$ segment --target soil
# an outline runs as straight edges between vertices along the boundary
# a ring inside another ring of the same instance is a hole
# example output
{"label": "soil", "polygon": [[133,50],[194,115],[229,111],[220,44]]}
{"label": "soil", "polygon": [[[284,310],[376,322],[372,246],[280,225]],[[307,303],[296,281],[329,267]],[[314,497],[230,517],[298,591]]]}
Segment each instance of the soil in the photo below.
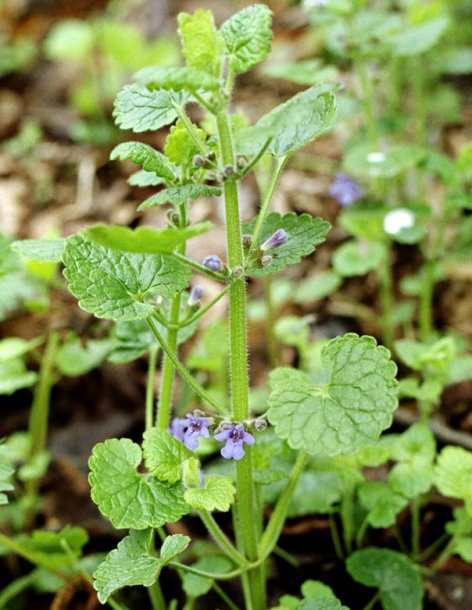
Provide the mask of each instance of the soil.
{"label": "soil", "polygon": [[[29,68],[0,78],[0,138],[4,144],[18,135],[25,119],[35,120],[42,130],[40,140],[32,149],[17,157],[0,144],[0,232],[22,239],[43,237],[53,230],[65,237],[95,222],[163,226],[163,213],[160,209],[138,214],[135,208],[153,191],[129,186],[126,179],[135,170],[126,164],[108,161],[111,147],[74,143],[69,127],[78,118],[66,95],[77,74],[61,62],[48,61],[40,56]],[[125,436],[139,440],[144,424],[146,361],[141,359],[129,365],[106,364],[82,377],[60,379],[52,391],[48,447],[52,456],[51,467],[41,483],[42,506],[35,526],[56,530],[68,524],[84,527],[91,537],[86,552],[106,551],[116,546],[120,535],[103,519],[89,497],[87,462],[93,446],[105,438]],[[288,521],[279,545],[299,562],[296,569],[278,556],[270,566],[270,603],[275,606],[283,593],[299,594],[300,583],[308,578],[320,579],[332,586],[343,602],[353,610],[362,609],[372,592],[354,584],[335,554],[328,521],[322,514]],[[343,152],[340,134],[324,136],[295,156],[282,177],[274,204],[277,211],[307,212],[334,223],[341,207],[328,194],[331,177],[338,167]],[[0,7],[0,33],[10,42],[26,36],[40,46],[53,25],[65,18],[87,19],[104,14],[106,0],[58,0],[18,2],[11,0]],[[329,336],[351,331],[378,336],[379,329],[346,304],[355,301],[375,319],[378,295],[374,278],[352,279],[343,286],[344,299],[332,297],[307,305],[285,304],[279,312],[316,316],[316,333]],[[71,294],[58,289],[53,295],[53,308],[42,312],[16,311],[0,325],[0,337],[19,336],[30,339],[54,330],[77,332],[84,340],[106,334],[107,326],[80,310]],[[470,343],[472,336],[472,278],[470,265],[452,271],[437,287],[435,297],[435,320],[437,327],[454,329]],[[443,394],[440,408],[432,423],[439,445],[452,442],[472,450],[472,381],[449,387]],[[454,557],[426,585],[425,610],[469,610],[472,606],[472,566]],[[153,12],[155,32],[176,32],[175,15],[181,11],[191,12],[202,6],[213,10],[218,24],[249,2],[233,0],[223,3],[218,1],[170,0],[157,3],[137,3],[129,18],[149,33],[149,11]],[[304,57],[308,22],[300,8],[287,1],[275,0],[267,2],[274,11],[274,48],[286,61]],[[295,86],[256,73],[241,77],[235,100],[251,118],[255,118],[298,90]],[[30,593],[24,608],[86,610],[100,607],[88,584],[82,581],[54,595]],[[27,428],[32,393],[25,389],[1,398],[0,438]],[[453,155],[472,134],[472,84],[464,80],[457,83],[464,93],[463,119],[458,123],[446,126],[441,135],[444,150]],[[335,226],[315,257],[310,257],[288,274],[293,282],[328,268],[334,249],[347,238],[343,230]],[[254,386],[263,386],[269,366],[263,324],[250,323],[251,376]],[[426,544],[439,535],[455,504],[437,496],[424,507],[422,540]],[[394,252],[396,281],[410,272],[419,259],[414,247],[398,246]],[[13,557],[6,562],[0,574],[0,588],[30,571],[30,565]],[[393,430],[402,431],[418,418],[414,404],[403,404],[395,416]],[[255,182],[249,179],[242,187],[242,204],[248,219],[254,211],[258,196]],[[194,220],[218,219],[218,212],[206,201],[198,201],[193,210]],[[367,543],[397,548],[392,532],[374,532]],[[197,523],[190,518],[168,530],[204,536]],[[208,237],[194,242],[191,254],[200,260],[208,251]],[[147,608],[147,601],[131,590],[127,601],[131,607]],[[218,230],[211,235],[213,251],[224,255]],[[285,347],[281,357],[287,364],[296,364],[296,353]],[[198,607],[227,609],[219,598]],[[142,137],[159,148],[163,141],[163,135]],[[262,288],[255,280],[248,287],[256,299]],[[163,588],[172,594],[176,583],[169,576]],[[403,514],[399,526],[407,528],[408,514]],[[213,315],[225,317],[222,307]],[[221,525],[231,528],[224,516]]]}

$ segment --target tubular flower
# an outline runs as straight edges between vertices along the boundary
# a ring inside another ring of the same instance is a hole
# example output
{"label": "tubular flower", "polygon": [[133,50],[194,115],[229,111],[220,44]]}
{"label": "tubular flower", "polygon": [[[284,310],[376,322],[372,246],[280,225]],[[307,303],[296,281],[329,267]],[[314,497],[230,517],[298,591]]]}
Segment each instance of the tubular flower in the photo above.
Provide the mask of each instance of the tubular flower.
{"label": "tubular flower", "polygon": [[206,256],[203,260],[202,264],[208,269],[212,271],[217,272],[221,271],[223,268],[223,264],[221,260],[217,255],[213,254]]}
{"label": "tubular flower", "polygon": [[239,460],[246,454],[242,444],[253,445],[255,441],[253,435],[245,431],[243,424],[232,424],[213,436],[216,440],[221,442],[226,441],[225,445],[221,450],[221,454],[224,458],[229,459]]}
{"label": "tubular flower", "polygon": [[213,418],[209,417],[199,417],[192,414],[187,414],[187,427],[184,434],[183,441],[186,447],[191,450],[195,450],[198,446],[198,437],[208,438],[210,435],[208,428],[213,422]]}
{"label": "tubular flower", "polygon": [[287,232],[283,229],[278,229],[275,233],[260,246],[260,251],[264,252],[271,248],[275,248],[280,246],[287,242]]}
{"label": "tubular flower", "polygon": [[178,418],[176,417],[172,419],[169,432],[173,436],[177,439],[183,442],[184,440],[184,435],[186,430],[188,426],[188,420],[184,418]]}
{"label": "tubular flower", "polygon": [[354,180],[342,173],[337,173],[334,178],[329,190],[329,194],[338,201],[339,205],[347,207],[350,206],[357,200],[361,198],[364,194],[362,187]]}

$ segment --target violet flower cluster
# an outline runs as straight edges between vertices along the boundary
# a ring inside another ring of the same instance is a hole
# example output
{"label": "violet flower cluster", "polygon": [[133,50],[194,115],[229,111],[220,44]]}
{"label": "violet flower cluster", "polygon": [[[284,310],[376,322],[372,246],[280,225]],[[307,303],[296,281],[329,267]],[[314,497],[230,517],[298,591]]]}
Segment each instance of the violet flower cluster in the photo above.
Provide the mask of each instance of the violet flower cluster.
{"label": "violet flower cluster", "polygon": [[[214,422],[213,418],[188,413],[185,418],[174,418],[171,423],[170,432],[174,437],[183,442],[186,447],[191,450],[195,450],[198,446],[200,436],[203,438],[210,438],[210,433],[209,428]],[[255,441],[254,436],[250,433],[246,431],[243,424],[236,424],[229,422],[222,422],[214,435],[215,440],[226,443],[220,453],[224,458],[229,459],[239,460],[243,458],[245,454],[243,444],[249,445],[253,445]]]}

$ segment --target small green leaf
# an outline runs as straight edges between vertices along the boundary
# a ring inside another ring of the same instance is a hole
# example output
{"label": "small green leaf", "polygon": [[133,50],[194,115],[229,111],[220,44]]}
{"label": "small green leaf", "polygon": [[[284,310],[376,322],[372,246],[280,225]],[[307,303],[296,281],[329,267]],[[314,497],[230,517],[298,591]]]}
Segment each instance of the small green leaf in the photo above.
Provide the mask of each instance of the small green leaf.
{"label": "small green leaf", "polygon": [[264,60],[270,51],[272,13],[267,6],[260,4],[254,4],[243,9],[225,21],[220,29],[227,51],[230,57],[230,69],[236,73],[242,73],[250,70],[256,65]]}
{"label": "small green leaf", "polygon": [[184,496],[185,500],[192,508],[206,510],[210,511],[217,510],[224,512],[228,511],[234,500],[235,488],[228,477],[214,474],[216,475],[207,475],[204,479],[202,488],[186,489]]}
{"label": "small green leaf", "polygon": [[65,246],[65,239],[28,239],[26,240],[14,241],[11,245],[12,249],[20,254],[26,259],[45,263],[54,262],[61,262],[62,258],[62,254]]}
{"label": "small green leaf", "polygon": [[359,499],[362,506],[368,511],[367,520],[370,525],[375,528],[388,528],[395,524],[397,516],[408,504],[408,498],[394,491],[387,485],[379,481],[362,483],[359,489]]}
{"label": "small green leaf", "polygon": [[385,153],[371,150],[370,145],[362,144],[352,148],[344,157],[343,168],[347,173],[367,178],[381,177],[382,178],[391,178],[418,165],[425,155],[425,150],[421,147],[409,145],[397,145]]}
{"label": "small green leaf", "polygon": [[4,492],[13,490],[14,486],[10,483],[10,479],[14,472],[14,469],[10,463],[8,455],[10,451],[9,447],[3,444],[0,444],[0,505],[8,503],[8,498]]}
{"label": "small green leaf", "polygon": [[[296,264],[305,256],[313,252],[316,246],[323,242],[330,228],[330,224],[319,218],[314,218],[308,214],[297,215],[293,213],[289,213],[282,216],[276,212],[271,212],[265,219],[258,242],[254,247],[259,246],[272,236],[279,229],[284,229],[287,234],[287,241],[278,247],[267,250],[266,254],[271,255],[272,261],[267,266],[263,267],[255,263],[249,266],[246,271],[249,276],[262,277],[283,270],[287,265]],[[256,218],[250,223],[244,226],[244,232],[250,234],[254,232],[256,224]]]}
{"label": "small green leaf", "polygon": [[147,172],[144,170],[139,170],[130,176],[127,181],[131,186],[145,187],[154,186],[160,186],[165,184],[165,181],[161,178],[157,176],[154,172]]}
{"label": "small green leaf", "polygon": [[[168,160],[180,167],[187,168],[192,162],[194,156],[200,153],[200,149],[189,133],[183,122],[179,120],[176,124],[172,126],[166,141],[166,145],[164,151]],[[203,145],[206,139],[206,133],[201,129],[194,127],[193,135],[197,137]]]}
{"label": "small green leaf", "polygon": [[161,190],[161,191],[145,200],[138,208],[139,212],[155,206],[170,203],[177,206],[187,202],[188,199],[196,199],[201,196],[209,197],[212,196],[221,196],[221,189],[203,184],[190,184],[180,187],[173,187]]}
{"label": "small green leaf", "polygon": [[150,473],[160,480],[175,483],[182,479],[182,463],[193,456],[192,452],[186,448],[184,444],[172,436],[166,431],[154,427],[149,429],[144,433],[143,452],[146,466]]}
{"label": "small green leaf", "polygon": [[91,470],[89,479],[92,489],[92,498],[102,512],[116,528],[144,529],[148,527],[160,527],[166,523],[175,521],[188,512],[188,507],[183,498],[183,489],[181,485],[165,484],[138,473],[137,469],[141,462],[142,455],[141,448],[130,440],[124,439],[110,439],[95,446],[89,462]]}
{"label": "small green leaf", "polygon": [[9,395],[20,389],[32,386],[38,381],[38,374],[33,371],[28,371],[24,362],[21,358],[15,358],[0,363],[0,394]]}
{"label": "small green leaf", "polygon": [[144,86],[150,89],[181,91],[183,90],[191,93],[201,91],[217,91],[220,87],[220,83],[218,79],[207,72],[185,67],[172,67],[150,66],[140,70],[133,76],[138,85]]}
{"label": "small green leaf", "polygon": [[[182,587],[189,597],[193,599],[200,597],[208,593],[213,586],[214,580],[193,574],[184,572],[182,582]],[[202,557],[192,565],[192,567],[208,573],[217,574],[224,574],[232,569],[233,565],[229,559],[222,555],[212,555]]]}
{"label": "small green leaf", "polygon": [[185,57],[187,66],[194,69],[206,72],[215,77],[219,76],[220,71],[221,57],[224,47],[222,38],[215,26],[212,12],[208,10],[197,9],[193,15],[182,13],[178,14],[179,33],[182,44],[182,52]]}
{"label": "small green leaf", "polygon": [[55,364],[60,373],[65,376],[74,377],[83,375],[97,367],[104,361],[111,352],[115,344],[114,339],[107,338],[101,339],[89,339],[84,346],[80,337],[73,335],[66,340],[57,350]]}
{"label": "small green leaf", "polygon": [[274,370],[270,375],[269,383],[272,390],[269,399],[268,419],[275,426],[276,434],[287,442],[294,449],[304,448],[309,454],[324,453],[328,455],[347,454],[353,453],[365,445],[375,442],[383,429],[390,425],[393,411],[397,405],[397,395],[396,366],[386,348],[377,345],[374,338],[366,336],[361,337],[349,332],[346,336],[333,339],[322,349],[321,358],[327,380],[326,385],[317,385],[304,373],[298,370],[282,367]]}
{"label": "small green leaf", "polygon": [[370,587],[375,587],[379,589],[380,599],[384,610],[401,610],[405,608],[409,610],[422,610],[423,589],[421,576],[418,567],[402,553],[387,549],[371,548],[356,551],[348,558],[346,563],[348,572],[358,582]]}
{"label": "small green leaf", "polygon": [[283,157],[305,146],[327,130],[331,124],[336,112],[335,98],[332,94],[327,92],[320,86],[314,86],[298,94],[276,107],[270,112],[262,117],[256,125],[240,132],[236,136],[239,143],[238,147],[243,154],[256,154],[270,137],[271,139],[266,151],[277,157]]}
{"label": "small green leaf", "polygon": [[191,541],[189,537],[178,534],[169,536],[164,540],[159,557],[153,555],[153,532],[150,528],[142,531],[131,530],[129,534],[118,544],[118,548],[110,552],[94,573],[95,582],[94,586],[98,593],[99,601],[104,604],[112,593],[125,586],[150,586],[156,582],[163,567],[185,549]]}
{"label": "small green leaf", "polygon": [[150,90],[145,87],[133,84],[124,87],[117,97],[113,114],[116,123],[122,130],[131,129],[137,133],[148,131],[156,131],[173,122],[178,116],[178,110],[183,109],[189,98],[187,93],[162,90]]}
{"label": "small green leaf", "polygon": [[148,254],[171,254],[179,244],[184,243],[191,238],[209,231],[213,226],[211,222],[203,222],[185,228],[169,227],[161,230],[148,227],[140,227],[133,229],[120,225],[112,225],[98,224],[83,231],[84,236],[102,247],[117,251]]}
{"label": "small green leaf", "polygon": [[403,57],[410,57],[424,53],[436,45],[447,28],[450,22],[448,15],[440,15],[417,25],[411,25],[405,28],[394,37],[392,41],[393,45],[393,55]]}
{"label": "small green leaf", "polygon": [[438,457],[435,472],[435,484],[439,491],[445,496],[461,499],[467,502],[472,502],[472,453],[461,447],[451,446],[446,446],[441,452]]}
{"label": "small green leaf", "polygon": [[322,299],[328,296],[337,290],[342,285],[342,279],[339,274],[331,270],[327,270],[302,280],[296,285],[294,294],[292,291],[294,301],[299,304],[309,304]]}
{"label": "small green leaf", "polygon": [[79,300],[79,306],[100,318],[119,320],[129,320],[147,317],[154,311],[154,305],[145,302],[145,293],[158,294],[164,297],[171,297],[180,292],[187,286],[190,275],[188,269],[175,260],[165,256],[136,253],[121,252],[105,248],[79,235],[74,235],[67,239],[66,247],[63,258],[66,266],[64,273],[70,284],[70,290]]}
{"label": "small green leaf", "polygon": [[0,362],[4,362],[24,356],[30,351],[40,345],[44,341],[42,337],[28,341],[25,340],[19,337],[8,337],[0,341]]}
{"label": "small green leaf", "polygon": [[[17,543],[26,550],[28,550],[31,556],[37,558],[42,564],[46,563],[52,569],[59,569],[59,570],[76,566],[76,558],[81,556],[83,547],[88,541],[88,534],[83,528],[77,527],[66,526],[59,532],[36,530],[30,535],[22,535],[17,538]],[[64,550],[63,543],[66,543],[74,557],[70,557]]]}
{"label": "small green leaf", "polygon": [[376,242],[350,241],[337,248],[333,256],[333,267],[338,274],[344,277],[362,276],[379,267],[385,259],[386,249],[382,243]]}
{"label": "small green leaf", "polygon": [[129,160],[136,164],[141,165],[144,170],[148,172],[152,172],[156,175],[164,179],[168,183],[172,184],[175,180],[175,173],[164,155],[145,143],[129,141],[119,144],[113,149],[110,155],[110,159],[114,160],[118,159],[122,161]]}

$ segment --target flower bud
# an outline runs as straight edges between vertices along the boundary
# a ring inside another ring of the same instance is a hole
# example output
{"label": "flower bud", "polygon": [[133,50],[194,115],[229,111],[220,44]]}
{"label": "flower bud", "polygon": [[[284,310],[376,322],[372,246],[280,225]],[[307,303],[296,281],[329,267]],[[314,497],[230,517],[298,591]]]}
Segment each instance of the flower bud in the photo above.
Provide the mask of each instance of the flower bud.
{"label": "flower bud", "polygon": [[266,429],[268,424],[267,425],[267,421],[263,419],[255,419],[253,423],[253,427],[255,431],[260,432]]}
{"label": "flower bud", "polygon": [[212,254],[205,257],[202,262],[203,266],[212,271],[216,272],[220,272],[223,268],[223,264],[221,260],[217,255],[213,254]]}
{"label": "flower bud", "polygon": [[242,277],[244,273],[244,268],[241,266],[235,266],[231,271],[231,275],[232,277],[237,279]]}
{"label": "flower bud", "polygon": [[193,157],[192,164],[196,167],[202,168],[206,166],[207,162],[206,160],[203,156],[199,155],[196,155]]}
{"label": "flower bud", "polygon": [[278,229],[275,233],[260,246],[260,251],[264,252],[269,249],[278,247],[286,243],[287,239],[287,232],[283,229]]}
{"label": "flower bud", "polygon": [[194,286],[191,290],[188,300],[187,305],[190,307],[195,307],[200,305],[200,301],[202,296],[203,296],[203,289],[199,286]]}
{"label": "flower bud", "polygon": [[268,255],[265,255],[261,257],[259,262],[262,267],[266,267],[271,264],[272,260],[272,256]]}
{"label": "flower bud", "polygon": [[250,248],[251,245],[253,240],[251,235],[247,234],[244,234],[242,238],[243,247],[246,248]]}

